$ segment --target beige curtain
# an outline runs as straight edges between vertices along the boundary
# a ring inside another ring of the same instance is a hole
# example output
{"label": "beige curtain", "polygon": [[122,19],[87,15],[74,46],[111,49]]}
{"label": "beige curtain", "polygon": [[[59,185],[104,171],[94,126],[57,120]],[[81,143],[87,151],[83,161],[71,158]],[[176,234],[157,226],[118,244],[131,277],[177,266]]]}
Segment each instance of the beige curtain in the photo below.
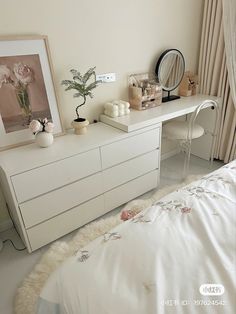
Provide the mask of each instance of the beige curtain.
{"label": "beige curtain", "polygon": [[236,111],[232,100],[227,67],[226,62],[224,35],[222,15],[222,0],[217,1],[213,0],[204,0],[204,6],[203,21],[201,42],[199,64],[199,70],[200,92],[203,94],[213,95],[222,97],[221,117],[219,122],[219,126],[216,149],[215,153],[215,157],[226,162],[228,162],[236,158],[236,136],[235,132],[236,124]]}
{"label": "beige curtain", "polygon": [[231,93],[235,108],[236,108],[236,1],[234,0],[222,0],[223,8],[223,19],[224,37],[225,43],[226,57],[227,67],[229,75],[229,82],[231,90]]}

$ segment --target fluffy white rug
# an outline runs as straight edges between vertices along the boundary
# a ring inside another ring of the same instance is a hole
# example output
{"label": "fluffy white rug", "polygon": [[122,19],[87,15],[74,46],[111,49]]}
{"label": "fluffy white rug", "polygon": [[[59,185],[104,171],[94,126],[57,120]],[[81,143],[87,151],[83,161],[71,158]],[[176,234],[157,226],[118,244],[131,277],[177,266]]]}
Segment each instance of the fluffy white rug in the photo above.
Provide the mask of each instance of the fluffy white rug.
{"label": "fluffy white rug", "polygon": [[[15,299],[15,314],[31,314],[35,313],[35,307],[37,299],[44,284],[52,271],[53,271],[67,258],[75,253],[78,249],[83,247],[96,238],[110,230],[122,222],[120,219],[120,214],[113,216],[93,222],[80,229],[73,239],[68,242],[58,241],[52,244],[48,251],[42,256],[38,264],[37,263],[32,272],[25,278],[20,288],[18,288]],[[125,209],[131,209],[135,207],[137,211],[137,207],[141,210],[151,205],[155,201],[161,198],[171,192],[195,180],[199,179],[202,175],[196,176],[189,176],[183,183],[169,186],[159,190],[149,199],[143,200],[139,199],[129,202],[125,207]]]}

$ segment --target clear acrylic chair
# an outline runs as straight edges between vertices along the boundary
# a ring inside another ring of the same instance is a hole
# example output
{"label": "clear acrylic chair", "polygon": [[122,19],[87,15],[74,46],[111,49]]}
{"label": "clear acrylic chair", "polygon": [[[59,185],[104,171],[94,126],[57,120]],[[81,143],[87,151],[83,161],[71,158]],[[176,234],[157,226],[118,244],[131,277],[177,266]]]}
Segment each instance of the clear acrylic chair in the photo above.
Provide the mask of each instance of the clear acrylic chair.
{"label": "clear acrylic chair", "polygon": [[[192,139],[198,138],[206,133],[210,133],[212,136],[212,143],[210,153],[210,160],[211,168],[213,162],[216,139],[217,133],[217,124],[219,116],[219,106],[217,102],[213,100],[206,100],[199,105],[191,115],[189,121],[171,121],[163,126],[163,136],[171,140],[179,141],[181,150],[185,153],[184,165],[183,174],[184,179],[187,175],[189,170],[189,166],[191,153],[191,147]],[[205,131],[203,127],[195,122],[198,115],[200,111],[206,107],[210,107],[216,111],[214,127],[212,132]]]}

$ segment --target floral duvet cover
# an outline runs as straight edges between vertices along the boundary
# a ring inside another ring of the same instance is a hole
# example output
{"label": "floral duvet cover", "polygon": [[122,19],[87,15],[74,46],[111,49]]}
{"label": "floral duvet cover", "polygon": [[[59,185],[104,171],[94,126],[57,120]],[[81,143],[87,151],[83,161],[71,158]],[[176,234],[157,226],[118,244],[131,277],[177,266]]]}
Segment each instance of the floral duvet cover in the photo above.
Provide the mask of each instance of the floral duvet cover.
{"label": "floral duvet cover", "polygon": [[71,314],[176,314],[216,314],[235,314],[236,304],[235,293],[236,287],[236,160],[229,164],[197,181],[166,196],[151,207],[144,210],[133,218],[121,224],[108,233],[98,238],[66,261],[50,276],[41,293],[38,303],[38,314],[56,313]]}

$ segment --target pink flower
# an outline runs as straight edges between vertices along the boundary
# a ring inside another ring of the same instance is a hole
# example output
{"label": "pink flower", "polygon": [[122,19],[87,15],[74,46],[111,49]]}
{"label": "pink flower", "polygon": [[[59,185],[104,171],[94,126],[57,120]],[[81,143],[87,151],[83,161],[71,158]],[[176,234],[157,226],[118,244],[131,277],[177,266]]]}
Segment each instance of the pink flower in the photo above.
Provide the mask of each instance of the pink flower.
{"label": "pink flower", "polygon": [[128,220],[134,217],[137,213],[137,211],[133,210],[123,210],[121,213],[121,217],[120,215],[121,220],[126,221],[124,220]]}
{"label": "pink flower", "polygon": [[53,132],[54,124],[51,122],[47,122],[45,125],[44,130],[49,133],[52,133]]}
{"label": "pink flower", "polygon": [[18,81],[22,82],[21,83],[26,85],[32,82],[34,78],[33,76],[33,72],[31,68],[29,66],[25,65],[20,62],[21,63],[18,63],[14,64],[13,71]]}
{"label": "pink flower", "polygon": [[36,134],[35,133],[42,131],[42,124],[37,120],[32,120],[29,126],[29,128],[32,132],[32,133]]}
{"label": "pink flower", "polygon": [[11,72],[9,68],[5,65],[0,65],[0,88],[2,87],[3,83],[8,83],[12,81],[10,77]]}
{"label": "pink flower", "polygon": [[124,221],[129,219],[129,215],[128,211],[122,211],[121,214],[120,218],[122,218],[120,219]]}
{"label": "pink flower", "polygon": [[192,210],[190,209],[192,208],[185,207],[181,208],[181,212],[184,213],[188,213]]}

